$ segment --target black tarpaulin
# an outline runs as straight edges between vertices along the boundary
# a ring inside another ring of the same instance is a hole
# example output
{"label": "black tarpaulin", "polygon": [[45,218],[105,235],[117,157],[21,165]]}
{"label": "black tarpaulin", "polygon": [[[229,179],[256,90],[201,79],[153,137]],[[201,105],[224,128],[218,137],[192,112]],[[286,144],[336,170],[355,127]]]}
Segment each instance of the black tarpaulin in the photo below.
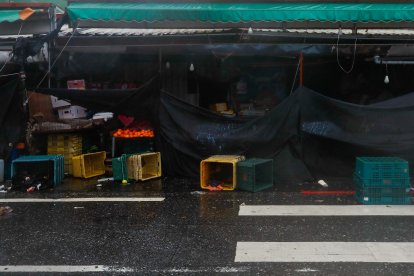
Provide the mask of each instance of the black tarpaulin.
{"label": "black tarpaulin", "polygon": [[157,145],[162,154],[164,174],[178,176],[199,177],[199,161],[214,154],[238,154],[250,157],[273,158],[275,162],[275,181],[285,183],[310,180],[315,178],[352,176],[356,156],[399,156],[414,163],[414,128],[410,126],[414,116],[414,106],[392,106],[392,102],[383,107],[354,105],[329,98],[304,87],[298,89],[283,102],[263,117],[252,120],[244,120],[224,117],[207,110],[186,103],[165,92],[157,93],[157,81],[153,81],[150,85],[138,90],[69,91],[50,89],[39,89],[38,92],[50,94],[63,98],[96,111],[107,111],[147,118],[152,116],[152,121],[156,127]]}
{"label": "black tarpaulin", "polygon": [[[301,179],[310,177],[301,163],[295,162],[299,156],[298,130],[299,106],[296,95],[289,98],[267,115],[255,120],[245,121],[225,117],[183,102],[166,93],[162,93],[159,114],[161,144],[164,152],[168,155],[166,165],[169,171],[182,176],[197,176],[199,172],[199,161],[211,155],[235,154],[249,157],[276,158],[284,151],[284,160],[277,161],[276,174],[278,179],[293,179],[298,174]],[[288,167],[295,167],[297,171],[289,173]]]}
{"label": "black tarpaulin", "polygon": [[10,143],[14,143],[18,142],[24,138],[25,117],[25,113],[23,109],[22,102],[23,103],[21,90],[20,79],[17,79],[9,81],[0,87],[0,151],[2,159],[7,157],[11,148],[7,145]]}

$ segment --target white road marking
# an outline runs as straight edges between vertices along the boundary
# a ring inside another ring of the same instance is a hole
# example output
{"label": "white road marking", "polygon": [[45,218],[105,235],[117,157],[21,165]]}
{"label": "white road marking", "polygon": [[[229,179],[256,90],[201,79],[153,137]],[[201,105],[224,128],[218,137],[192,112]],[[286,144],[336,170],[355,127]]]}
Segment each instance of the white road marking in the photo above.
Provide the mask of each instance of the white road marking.
{"label": "white road marking", "polygon": [[0,266],[0,273],[4,272],[25,273],[63,273],[96,272],[133,272],[134,270],[130,268],[116,267],[107,266],[101,265],[75,266],[38,266],[22,265],[17,266]]}
{"label": "white road marking", "polygon": [[235,262],[330,262],[362,262],[385,263],[414,263],[414,243],[394,242],[237,242]]}
{"label": "white road marking", "polygon": [[164,201],[165,198],[161,197],[150,197],[146,198],[144,197],[140,198],[136,197],[97,197],[93,198],[37,198],[4,198],[0,199],[0,203],[45,203],[76,202],[157,202]]}
{"label": "white road marking", "polygon": [[320,270],[317,270],[309,268],[305,268],[303,269],[296,269],[295,272],[317,272]]}
{"label": "white road marking", "polygon": [[47,265],[41,266],[20,265],[18,266],[0,266],[0,274],[5,272],[14,273],[77,273],[100,272],[118,272],[122,273],[126,272],[145,273],[205,273],[236,273],[245,272],[250,268],[246,267],[230,267],[188,268],[178,268],[155,270],[147,270],[136,269],[129,267],[118,267],[99,265],[75,266],[53,265],[45,266]]}
{"label": "white road marking", "polygon": [[248,205],[242,206],[241,204],[239,211],[239,216],[414,216],[414,205],[339,205]]}

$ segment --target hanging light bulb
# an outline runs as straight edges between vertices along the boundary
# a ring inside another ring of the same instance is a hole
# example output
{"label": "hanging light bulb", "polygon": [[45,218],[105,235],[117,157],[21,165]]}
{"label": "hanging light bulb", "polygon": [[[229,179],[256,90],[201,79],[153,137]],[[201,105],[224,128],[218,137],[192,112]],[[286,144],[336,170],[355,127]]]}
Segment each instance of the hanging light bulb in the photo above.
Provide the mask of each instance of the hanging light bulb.
{"label": "hanging light bulb", "polygon": [[390,80],[389,81],[388,71],[388,67],[386,63],[386,75],[384,79],[384,83],[387,84],[389,84]]}
{"label": "hanging light bulb", "polygon": [[250,27],[249,26],[248,33],[249,34],[253,34],[253,29]]}
{"label": "hanging light bulb", "polygon": [[169,70],[171,66],[170,64],[171,63],[167,61],[165,65],[165,67],[168,71]]}
{"label": "hanging light bulb", "polygon": [[189,69],[192,73],[195,69],[194,65],[195,64],[191,63]]}

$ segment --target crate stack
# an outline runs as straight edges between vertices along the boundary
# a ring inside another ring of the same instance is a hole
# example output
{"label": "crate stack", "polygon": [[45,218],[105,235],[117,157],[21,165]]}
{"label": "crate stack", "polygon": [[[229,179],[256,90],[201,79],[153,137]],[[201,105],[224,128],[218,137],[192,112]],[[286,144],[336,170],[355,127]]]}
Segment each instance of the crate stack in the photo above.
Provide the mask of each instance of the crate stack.
{"label": "crate stack", "polygon": [[64,155],[65,164],[64,165],[64,172],[72,176],[73,172],[72,157],[82,154],[82,136],[77,134],[54,134],[52,135],[48,135],[48,144],[47,151],[48,155],[53,155],[57,154]]}
{"label": "crate stack", "polygon": [[162,172],[161,167],[161,154],[158,152],[153,152],[151,153],[147,153],[132,155],[127,158],[127,166],[128,166],[127,170],[128,178],[130,179],[144,181],[160,177]]}
{"label": "crate stack", "polygon": [[407,161],[396,157],[358,157],[356,160],[356,167],[354,177],[354,182],[356,187],[356,191],[355,195],[358,202],[368,205],[384,204],[391,205],[402,205],[411,204],[410,188],[411,189],[409,173],[409,165]]}
{"label": "crate stack", "polygon": [[149,180],[161,177],[162,173],[161,164],[161,154],[158,152],[146,152],[148,153],[132,154],[124,154],[120,157],[116,158],[112,158],[113,177],[115,181],[133,180],[138,181],[138,180],[143,181]]}

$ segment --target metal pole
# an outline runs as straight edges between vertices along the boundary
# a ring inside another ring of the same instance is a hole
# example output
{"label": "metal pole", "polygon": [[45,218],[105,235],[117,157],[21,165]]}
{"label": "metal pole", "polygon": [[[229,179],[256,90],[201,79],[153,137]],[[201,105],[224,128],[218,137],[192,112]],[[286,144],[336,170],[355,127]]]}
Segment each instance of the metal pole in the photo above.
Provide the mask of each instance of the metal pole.
{"label": "metal pole", "polygon": [[[51,88],[51,76],[50,72],[51,68],[51,54],[52,46],[51,47],[52,41],[53,40],[49,39],[47,47],[48,51],[48,73],[49,71],[48,78],[48,88]],[[49,9],[50,30],[49,33],[50,33],[54,30],[55,24],[54,25],[55,15],[55,10],[54,6],[51,6]]]}

